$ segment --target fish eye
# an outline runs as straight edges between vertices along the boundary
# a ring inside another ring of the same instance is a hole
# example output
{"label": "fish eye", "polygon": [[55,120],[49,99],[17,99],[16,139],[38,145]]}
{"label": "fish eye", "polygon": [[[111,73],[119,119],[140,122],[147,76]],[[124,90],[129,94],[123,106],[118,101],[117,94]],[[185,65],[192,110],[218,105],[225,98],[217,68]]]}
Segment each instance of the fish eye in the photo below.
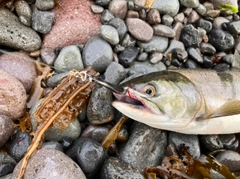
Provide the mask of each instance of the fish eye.
{"label": "fish eye", "polygon": [[144,87],[144,91],[147,95],[152,96],[154,96],[156,93],[156,88],[152,85],[148,85]]}

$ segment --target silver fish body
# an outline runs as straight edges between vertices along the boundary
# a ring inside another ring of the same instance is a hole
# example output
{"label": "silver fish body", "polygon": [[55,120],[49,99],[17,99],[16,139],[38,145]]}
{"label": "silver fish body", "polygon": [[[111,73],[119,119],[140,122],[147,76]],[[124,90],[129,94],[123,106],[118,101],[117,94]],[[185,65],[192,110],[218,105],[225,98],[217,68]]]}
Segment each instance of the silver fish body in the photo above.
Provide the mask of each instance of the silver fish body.
{"label": "silver fish body", "polygon": [[133,79],[123,84],[125,91],[124,95],[114,94],[120,101],[114,101],[113,106],[127,116],[135,120],[146,124],[155,128],[189,134],[223,134],[240,132],[240,72],[236,71],[223,72],[219,72],[212,70],[196,70],[184,69],[186,70],[164,71],[152,73]]}

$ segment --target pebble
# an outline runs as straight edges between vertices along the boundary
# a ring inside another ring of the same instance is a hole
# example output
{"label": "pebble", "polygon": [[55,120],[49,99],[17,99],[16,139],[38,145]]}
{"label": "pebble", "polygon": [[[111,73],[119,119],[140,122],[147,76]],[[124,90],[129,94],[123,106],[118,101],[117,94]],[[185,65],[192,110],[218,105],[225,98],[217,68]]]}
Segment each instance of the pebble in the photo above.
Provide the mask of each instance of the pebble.
{"label": "pebble", "polygon": [[[12,12],[5,8],[0,9],[0,20],[1,24],[0,29],[1,33],[0,34],[0,45],[3,45],[17,49],[23,50],[29,52],[35,51],[39,49],[41,45],[41,40],[39,36],[35,31],[28,27],[22,24],[18,19]],[[24,38],[27,37],[29,38]]]}
{"label": "pebble", "polygon": [[223,144],[219,138],[219,136],[217,135],[202,135],[201,134],[200,139],[205,148],[210,151],[214,151],[216,150],[223,149]]}
{"label": "pebble", "polygon": [[171,54],[172,58],[176,58],[180,61],[183,62],[187,61],[188,57],[188,52],[184,50],[177,48],[173,49],[172,48]]}
{"label": "pebble", "polygon": [[222,143],[225,149],[236,151],[237,150],[239,146],[239,142],[235,135],[233,134],[221,134],[223,135],[219,135],[219,139]]}
{"label": "pebble", "polygon": [[199,6],[199,0],[180,0],[181,5],[182,5],[189,8],[195,8]]}
{"label": "pebble", "polygon": [[119,54],[118,58],[119,56],[119,63],[125,68],[127,68],[131,66],[132,64],[136,59],[138,55],[139,51],[137,47],[134,47],[130,46],[126,48]]}
{"label": "pebble", "polygon": [[0,69],[2,69],[18,79],[23,85],[27,93],[28,92],[31,90],[31,89],[35,79],[37,75],[37,72],[35,66],[34,59],[28,56],[27,54],[18,52],[10,52],[12,53],[7,53],[0,56]]}
{"label": "pebble", "polygon": [[101,16],[101,20],[102,24],[107,24],[110,20],[114,18],[114,16],[109,10],[105,9],[102,14]]}
{"label": "pebble", "polygon": [[195,10],[199,15],[204,16],[206,14],[207,10],[205,6],[201,4],[198,4],[200,5],[196,8],[195,9]]}
{"label": "pebble", "polygon": [[12,172],[16,164],[16,161],[12,158],[5,152],[1,151],[0,154],[0,177],[4,176]]}
{"label": "pebble", "polygon": [[104,179],[113,179],[117,178],[120,179],[128,179],[132,178],[137,179],[142,179],[146,178],[138,171],[140,170],[135,169],[129,165],[114,157],[111,157],[105,161],[102,168],[101,173],[101,178]]}
{"label": "pebble", "polygon": [[0,178],[1,179],[12,179],[12,173],[9,174],[4,176]]}
{"label": "pebble", "polygon": [[42,61],[48,65],[52,65],[51,66],[53,65],[56,58],[57,57],[56,54],[53,49],[49,48],[41,48],[40,54],[41,56]]}
{"label": "pebble", "polygon": [[112,0],[109,4],[108,8],[111,13],[116,17],[121,18],[119,19],[124,19],[126,17],[127,11],[128,10],[127,7],[127,1],[123,0]]}
{"label": "pebble", "polygon": [[169,132],[168,139],[168,143],[171,144],[171,143],[175,145],[176,149],[179,149],[180,145],[183,144],[184,144],[189,147],[189,150],[188,150],[191,156],[195,158],[199,158],[201,153],[200,152],[200,144],[199,139],[197,135],[190,135],[184,134],[173,132]]}
{"label": "pebble", "polygon": [[212,30],[212,23],[209,21],[202,18],[199,19],[199,21],[198,19],[196,23],[197,27],[204,28],[202,29],[206,30],[207,34],[208,33]]}
{"label": "pebble", "polygon": [[194,60],[188,59],[184,64],[186,68],[194,69],[200,67],[198,65]]}
{"label": "pebble", "polygon": [[10,120],[12,119],[4,115],[0,115],[0,148],[4,145],[11,136],[13,134],[14,128],[14,124],[12,120]]}
{"label": "pebble", "polygon": [[225,4],[226,4],[238,7],[238,1],[236,0],[210,0],[210,1],[214,6],[215,7],[220,7],[220,5]]}
{"label": "pebble", "polygon": [[137,61],[138,61],[142,62],[147,60],[148,56],[148,53],[144,52],[142,53],[137,57]]}
{"label": "pebble", "polygon": [[44,36],[43,41],[42,47],[46,47],[54,49],[58,47],[65,47],[69,45],[80,44],[85,44],[88,39],[93,36],[99,33],[101,24],[100,21],[100,14],[93,14],[90,8],[93,2],[82,0],[74,0],[70,1],[66,0],[61,0],[61,8],[55,8],[51,11],[54,12],[55,16],[54,24],[50,32]]}
{"label": "pebble", "polygon": [[226,52],[227,51],[231,50],[234,46],[234,40],[233,36],[229,33],[225,31],[218,29],[213,29],[210,34],[209,39],[209,41],[217,50]]}
{"label": "pebble", "polygon": [[35,4],[38,9],[44,11],[50,10],[54,8],[55,6],[55,1],[53,0],[36,0]]}
{"label": "pebble", "polygon": [[175,40],[171,40],[169,45],[167,49],[164,53],[165,58],[168,54],[168,53],[172,51],[172,50],[177,48],[183,50],[181,51],[185,51],[185,48],[182,42],[180,41]]}
{"label": "pebble", "polygon": [[43,11],[37,10],[37,8],[36,7],[33,11],[32,18],[32,28],[36,31],[40,33],[45,34],[49,33],[52,27],[52,26],[54,19],[55,16],[53,12]]}
{"label": "pebble", "polygon": [[223,62],[228,63],[226,64],[232,65],[233,62],[235,58],[236,57],[232,54],[228,54],[226,55],[222,58]]}
{"label": "pebble", "polygon": [[75,141],[72,147],[66,153],[69,157],[73,159],[80,167],[83,171],[87,177],[88,179],[95,178],[95,176],[100,169],[104,161],[107,157],[107,151],[103,148],[101,144],[94,140],[90,138],[81,137]]}
{"label": "pebble", "polygon": [[130,135],[129,139],[124,147],[119,153],[119,159],[123,162],[137,169],[141,172],[143,172],[144,171],[146,166],[152,167],[160,164],[161,159],[165,153],[165,150],[167,146],[167,137],[166,132],[158,129],[152,128],[146,125],[141,123],[135,122]]}
{"label": "pebble", "polygon": [[240,154],[236,152],[228,150],[226,151],[220,152],[217,154],[215,158],[222,164],[226,165],[231,172],[239,172],[240,170],[240,164],[239,166],[240,158]]}
{"label": "pebble", "polygon": [[70,46],[64,47],[60,52],[54,63],[54,67],[57,72],[60,72],[69,71],[73,69],[80,70],[84,68],[82,59],[80,51],[78,47],[74,45],[72,45]]}
{"label": "pebble", "polygon": [[9,155],[16,161],[18,162],[22,159],[25,154],[27,150],[30,145],[32,138],[29,133],[25,132],[23,132],[20,130],[18,130],[12,137],[11,141],[9,142],[7,146]]}
{"label": "pebble", "polygon": [[[79,166],[71,159],[63,153],[57,150],[53,149],[52,149],[42,148],[44,149],[37,150],[32,156],[29,160],[28,163],[24,176],[26,178],[40,178],[57,179],[55,178],[62,179],[77,179],[81,178],[82,179],[86,179],[86,177]],[[18,163],[18,164],[15,168],[13,174],[12,179],[16,179],[19,171],[20,163]]]}
{"label": "pebble", "polygon": [[135,46],[136,42],[136,39],[131,36],[132,35],[126,34],[124,38],[121,43],[122,46],[124,47],[131,46]]}
{"label": "pebble", "polygon": [[163,56],[163,54],[161,53],[155,52],[151,54],[149,58],[150,62],[154,64],[157,63],[162,60]]}
{"label": "pebble", "polygon": [[191,47],[195,47],[195,48],[199,46],[200,42],[199,37],[199,32],[193,25],[189,24],[187,25],[185,25],[182,30],[180,38],[180,41],[183,42],[183,43],[186,48]]}
{"label": "pebble", "polygon": [[157,24],[161,22],[161,19],[159,11],[156,9],[150,9],[150,10],[147,15],[147,20],[149,24]]}
{"label": "pebble", "polygon": [[105,72],[103,76],[104,76],[104,80],[112,84],[118,85],[126,76],[126,72],[122,65],[118,64],[120,63],[112,62],[108,67]]}
{"label": "pebble", "polygon": [[146,41],[144,42],[151,40],[151,39],[153,35],[153,30],[151,26],[149,25],[144,21],[140,19],[134,18],[127,18],[126,20],[126,24],[129,31],[137,40]]}
{"label": "pebble", "polygon": [[153,9],[157,9],[160,13],[161,14],[167,14],[173,17],[178,13],[180,7],[179,0],[171,0],[165,1],[159,0],[155,0],[151,7]]}
{"label": "pebble", "polygon": [[150,41],[149,42],[145,42],[137,41],[137,44],[142,48],[143,48],[144,51],[148,53],[154,52],[158,52],[162,53],[163,52],[167,49],[168,45],[168,41],[169,41],[167,37],[157,36],[154,35]]}
{"label": "pebble", "polygon": [[127,32],[127,28],[125,23],[122,19],[118,18],[111,18],[113,19],[109,20],[108,25],[110,25],[116,28],[117,31],[119,36],[119,40],[122,40],[126,34]]}
{"label": "pebble", "polygon": [[229,33],[233,35],[239,35],[240,33],[240,20],[236,21],[235,21],[228,23],[227,27],[228,26],[228,28],[227,28]]}
{"label": "pebble", "polygon": [[18,16],[19,16],[19,20],[22,21],[20,22],[27,26],[30,26],[31,25],[32,11],[29,5],[26,1],[22,0],[18,1],[16,1],[14,5]]}
{"label": "pebble", "polygon": [[26,106],[26,102],[27,98],[26,95],[26,91],[24,87],[20,81],[5,71],[0,69],[0,87],[1,85],[0,94],[1,99],[0,106],[0,113],[1,115],[5,115],[9,117],[13,120],[15,120],[20,117],[24,114],[24,110]]}
{"label": "pebble", "polygon": [[170,15],[164,15],[162,18],[162,22],[163,24],[168,26],[172,26],[172,24],[174,20]]}
{"label": "pebble", "polygon": [[88,137],[93,139],[100,143],[101,143],[104,138],[109,131],[109,126],[100,126],[94,125],[90,125],[82,132],[81,137]]}
{"label": "pebble", "polygon": [[191,47],[187,49],[188,55],[194,60],[199,63],[203,63],[203,58],[195,48]]}
{"label": "pebble", "polygon": [[113,58],[113,52],[111,46],[105,41],[100,37],[96,36],[95,36],[88,40],[83,50],[82,55],[83,62],[85,67],[88,66],[92,66],[95,71],[100,72],[100,73],[105,71],[109,64],[112,62]]}
{"label": "pebble", "polygon": [[101,37],[112,45],[117,45],[119,42],[119,38],[117,30],[113,27],[109,25],[102,25],[100,29],[100,31]]}
{"label": "pebble", "polygon": [[56,74],[52,76],[47,79],[47,86],[53,88],[55,88],[59,83],[60,85],[61,80],[65,77],[69,75],[69,72],[63,72],[65,73]]}
{"label": "pebble", "polygon": [[104,6],[109,5],[109,2],[110,4],[111,0],[97,0],[94,2],[98,5]]}
{"label": "pebble", "polygon": [[178,22],[176,22],[173,26],[173,30],[174,30],[176,34],[174,38],[173,39],[178,41],[180,38],[181,32],[183,28],[183,27],[182,23]]}
{"label": "pebble", "polygon": [[44,142],[41,147],[43,148],[47,148],[54,149],[59,151],[64,152],[63,145],[61,143],[54,141],[46,141],[48,142]]}
{"label": "pebble", "polygon": [[223,23],[227,23],[230,21],[224,17],[220,17],[222,16],[214,18],[213,23],[213,29],[222,29],[222,25]]}
{"label": "pebble", "polygon": [[92,4],[94,5],[91,5],[91,10],[96,14],[98,14],[99,12],[99,14],[103,12],[104,10],[104,8],[100,6],[96,5]]}
{"label": "pebble", "polygon": [[155,35],[166,37],[172,38],[175,37],[176,34],[174,30],[170,27],[165,25],[159,24],[153,26],[154,34]]}
{"label": "pebble", "polygon": [[211,44],[206,42],[202,42],[200,45],[201,52],[205,54],[212,54],[212,55],[216,53],[216,51],[215,47]]}

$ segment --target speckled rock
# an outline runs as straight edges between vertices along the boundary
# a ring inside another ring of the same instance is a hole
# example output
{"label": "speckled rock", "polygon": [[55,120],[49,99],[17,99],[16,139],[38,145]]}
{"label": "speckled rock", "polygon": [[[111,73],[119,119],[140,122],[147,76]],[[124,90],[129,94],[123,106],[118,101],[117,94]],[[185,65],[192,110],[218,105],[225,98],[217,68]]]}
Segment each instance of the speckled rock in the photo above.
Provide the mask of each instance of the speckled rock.
{"label": "speckled rock", "polygon": [[78,44],[82,43],[83,44],[92,36],[97,35],[100,31],[100,14],[94,14],[91,10],[90,6],[92,5],[92,1],[78,0],[74,0],[70,1],[66,0],[61,0],[61,8],[54,8],[53,11],[55,14],[55,19],[54,24],[51,30],[48,34],[44,36],[42,47],[49,47],[53,49],[57,47],[64,47],[68,45]]}
{"label": "speckled rock", "polygon": [[18,52],[11,52],[13,53],[8,53],[0,56],[0,69],[2,69],[18,79],[24,86],[26,90],[26,92],[29,92],[30,91],[35,79],[37,75],[36,68],[35,69],[34,59],[33,59],[26,54]]}
{"label": "speckled rock", "polygon": [[[27,178],[40,178],[57,179],[55,178],[62,179],[67,179],[65,178],[72,179],[86,179],[86,177],[79,166],[76,163],[63,153],[57,150],[51,149],[40,149],[35,152],[29,160],[28,163],[25,173],[24,177]],[[16,179],[19,169],[21,161],[15,168],[13,174],[12,179]]]}
{"label": "speckled rock", "polygon": [[8,117],[3,115],[0,115],[0,147],[2,147],[13,133],[14,127],[13,121]]}
{"label": "speckled rock", "polygon": [[3,175],[4,176],[12,172],[16,164],[16,161],[9,156],[6,152],[0,151],[0,179]]}
{"label": "speckled rock", "polygon": [[16,1],[14,5],[15,7],[15,9],[18,15],[19,19],[24,25],[28,26],[32,25],[31,24],[32,11],[29,5],[26,1],[22,0],[18,1]]}
{"label": "speckled rock", "polygon": [[100,72],[100,73],[105,71],[109,64],[112,62],[113,58],[113,52],[111,46],[99,36],[95,36],[90,39],[85,46],[82,53],[83,62],[85,67],[88,66],[92,66],[95,71]]}
{"label": "speckled rock", "polygon": [[0,37],[0,45],[4,45],[12,48],[24,50],[29,52],[34,51],[39,49],[41,44],[41,40],[39,36],[35,31],[19,22],[18,18],[10,11],[8,9],[2,8],[0,11],[0,32],[1,30]]}
{"label": "speckled rock", "polygon": [[38,9],[41,10],[46,10],[44,11],[51,10],[53,7],[54,9],[55,4],[54,0],[36,0],[35,4]]}
{"label": "speckled rock", "polygon": [[57,72],[69,71],[73,69],[80,70],[84,68],[80,51],[78,47],[73,45],[72,46],[68,46],[62,49],[54,63],[54,66]]}
{"label": "speckled rock", "polygon": [[14,120],[22,116],[24,112],[25,109],[27,96],[26,95],[26,91],[24,87],[21,82],[11,75],[5,71],[0,69],[0,87],[1,85],[0,94],[1,98],[0,99],[0,114],[5,115],[11,118]]}
{"label": "speckled rock", "polygon": [[179,2],[179,0],[169,0],[167,1],[163,0],[165,1],[159,0],[155,0],[152,6],[151,7],[152,9],[156,9],[159,10],[159,11],[161,15],[166,14],[167,14],[173,17],[178,13],[180,5]]}

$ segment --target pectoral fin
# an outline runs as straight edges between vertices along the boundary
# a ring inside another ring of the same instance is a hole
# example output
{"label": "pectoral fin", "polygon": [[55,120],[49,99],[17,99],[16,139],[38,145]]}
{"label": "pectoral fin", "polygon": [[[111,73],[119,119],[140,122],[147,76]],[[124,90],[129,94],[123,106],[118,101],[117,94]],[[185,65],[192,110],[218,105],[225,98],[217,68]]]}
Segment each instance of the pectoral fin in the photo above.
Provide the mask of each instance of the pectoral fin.
{"label": "pectoral fin", "polygon": [[235,115],[240,114],[240,101],[238,100],[234,101],[233,101],[226,103],[212,113],[205,116],[200,117],[196,120],[201,120],[214,118],[219,117]]}

